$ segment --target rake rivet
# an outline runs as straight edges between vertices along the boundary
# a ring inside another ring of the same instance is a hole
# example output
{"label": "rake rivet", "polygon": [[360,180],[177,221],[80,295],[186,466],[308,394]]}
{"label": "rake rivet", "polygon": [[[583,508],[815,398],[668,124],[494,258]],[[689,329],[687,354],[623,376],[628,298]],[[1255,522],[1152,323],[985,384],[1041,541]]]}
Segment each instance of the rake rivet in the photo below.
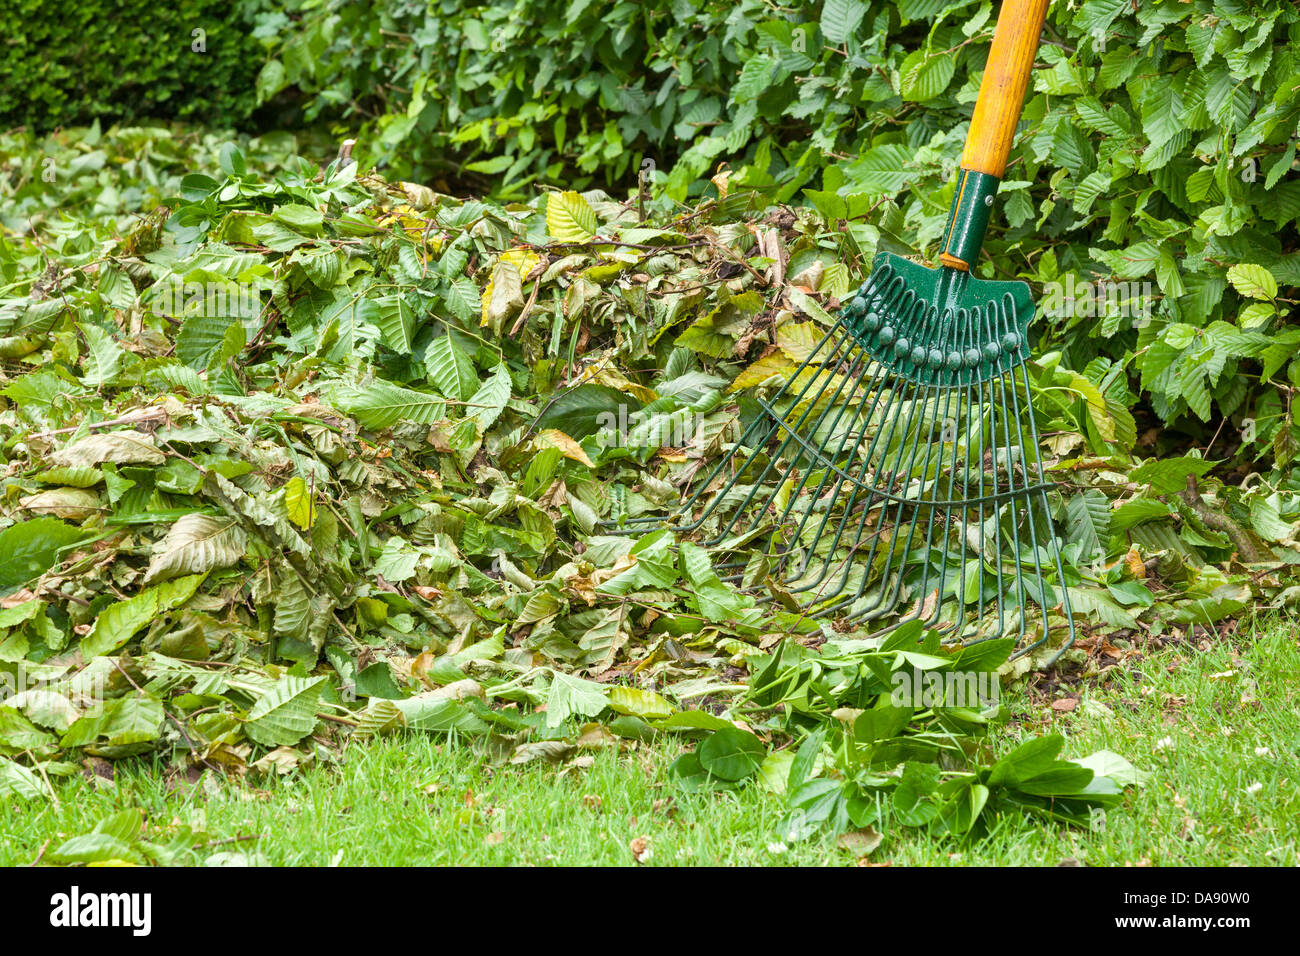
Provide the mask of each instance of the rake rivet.
{"label": "rake rivet", "polygon": [[988,342],[983,347],[982,351],[985,360],[989,362],[995,362],[1000,356],[1001,350],[996,342]]}
{"label": "rake rivet", "polygon": [[867,332],[874,332],[881,327],[881,317],[876,313],[872,312],[867,315],[864,321],[864,327]]}
{"label": "rake rivet", "polygon": [[954,350],[949,352],[946,358],[946,367],[950,370],[954,371],[960,368],[963,362],[963,356],[961,352]]}
{"label": "rake rivet", "polygon": [[974,368],[980,364],[980,353],[978,349],[972,347],[966,350],[963,357],[964,365],[968,368]]}
{"label": "rake rivet", "polygon": [[1002,338],[1001,343],[1004,349],[1008,352],[1013,352],[1020,346],[1020,336],[1015,332],[1008,332]]}
{"label": "rake rivet", "polygon": [[927,358],[927,350],[922,346],[918,345],[912,349],[910,358],[913,365],[920,367],[925,365]]}
{"label": "rake rivet", "polygon": [[878,336],[879,342],[884,346],[889,346],[895,341],[896,333],[892,327],[887,325],[880,329]]}
{"label": "rake rivet", "polygon": [[858,294],[850,303],[848,309],[851,316],[857,318],[865,314],[867,308],[868,302],[865,296]]}
{"label": "rake rivet", "polygon": [[904,338],[900,338],[895,342],[894,347],[895,355],[901,358],[909,352],[911,345],[908,339]]}

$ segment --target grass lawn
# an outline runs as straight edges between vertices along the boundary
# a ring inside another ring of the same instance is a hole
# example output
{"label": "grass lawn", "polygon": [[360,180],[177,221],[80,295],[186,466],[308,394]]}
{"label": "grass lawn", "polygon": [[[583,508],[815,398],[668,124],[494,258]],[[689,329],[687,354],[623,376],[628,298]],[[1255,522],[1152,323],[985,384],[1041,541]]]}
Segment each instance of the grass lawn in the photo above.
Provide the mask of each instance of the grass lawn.
{"label": "grass lawn", "polygon": [[[828,839],[785,847],[773,835],[784,808],[781,799],[754,783],[734,793],[688,795],[668,780],[667,767],[684,746],[676,740],[596,753],[588,766],[539,764],[490,767],[478,755],[447,740],[407,736],[348,746],[336,765],[317,764],[295,775],[226,782],[210,774],[195,784],[167,787],[162,762],[122,761],[112,781],[79,776],[55,783],[59,804],[15,803],[6,810],[0,864],[24,864],[114,812],[138,806],[147,818],[145,838],[165,842],[168,827],[184,823],[204,831],[203,845],[186,858],[193,862],[299,864],[633,864],[635,846],[647,864],[852,864],[858,855]],[[1280,620],[1226,640],[1170,646],[1122,664],[1082,686],[1080,707],[1060,714],[1020,690],[1007,696],[1016,721],[1003,731],[1009,747],[1016,736],[1054,727],[1068,736],[1067,756],[1081,756],[1100,748],[1115,750],[1152,774],[1147,787],[1132,792],[1098,830],[1071,830],[1018,818],[1002,820],[986,840],[963,844],[907,830],[888,833],[869,861],[905,864],[1054,864],[1068,857],[1093,865],[1295,865],[1300,862],[1300,635],[1294,622]]]}

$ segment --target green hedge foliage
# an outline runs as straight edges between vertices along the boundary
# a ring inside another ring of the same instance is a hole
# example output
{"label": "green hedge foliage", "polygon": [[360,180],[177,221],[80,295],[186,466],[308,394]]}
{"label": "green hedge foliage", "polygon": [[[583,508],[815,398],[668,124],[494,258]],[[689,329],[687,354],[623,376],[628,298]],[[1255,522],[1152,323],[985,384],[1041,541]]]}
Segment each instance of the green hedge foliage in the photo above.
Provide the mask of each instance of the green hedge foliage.
{"label": "green hedge foliage", "polygon": [[[987,0],[836,0],[780,7],[757,0],[599,3],[573,0],[347,2],[326,3],[298,17],[281,35],[258,79],[261,97],[294,85],[309,95],[309,115],[342,117],[347,128],[364,127],[361,155],[411,176],[430,175],[456,155],[464,172],[496,176],[506,197],[537,181],[633,189],[642,170],[652,170],[662,193],[675,201],[715,189],[757,188],[773,201],[805,201],[839,217],[865,257],[880,247],[932,256],[944,223],[952,182],[997,13]],[[1141,394],[1158,417],[1205,442],[1227,415],[1234,418],[1216,449],[1289,460],[1299,449],[1289,393],[1300,381],[1300,328],[1289,321],[1300,274],[1296,227],[1300,209],[1300,177],[1294,173],[1300,101],[1300,11],[1288,0],[1057,0],[1053,6],[981,273],[1026,277],[1045,294],[1104,288],[1117,307],[1079,302],[1052,310],[1049,339],[1111,406],[1127,407]]]}
{"label": "green hedge foliage", "polygon": [[134,121],[143,118],[183,118],[211,125],[243,127],[257,104],[253,82],[266,57],[262,43],[255,37],[253,16],[264,0],[179,0],[168,4],[145,0],[114,0],[108,3],[87,3],[68,0],[6,0],[4,39],[0,44],[0,126],[26,125],[42,132],[56,127],[90,123],[93,119]]}

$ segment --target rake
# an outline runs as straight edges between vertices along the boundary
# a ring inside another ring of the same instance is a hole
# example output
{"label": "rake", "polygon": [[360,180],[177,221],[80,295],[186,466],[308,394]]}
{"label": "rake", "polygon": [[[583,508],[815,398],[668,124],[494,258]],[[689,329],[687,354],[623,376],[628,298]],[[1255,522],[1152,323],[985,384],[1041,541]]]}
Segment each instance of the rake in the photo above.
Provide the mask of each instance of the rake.
{"label": "rake", "polygon": [[[819,343],[787,348],[788,367],[740,395],[741,436],[713,467],[687,468],[675,530],[723,554],[723,578],[766,592],[767,597],[806,615],[879,623],[882,630],[919,618],[954,642],[1014,635],[1021,654],[1045,642],[1053,628],[1072,644],[1074,628],[1041,462],[1025,364],[1034,306],[1026,283],[980,280],[972,276],[1016,127],[1048,0],[1006,0],[1001,10],[960,168],[938,267],[932,269],[887,252],[877,255],[868,281],[853,295]],[[645,529],[655,518],[633,518],[623,525]]]}

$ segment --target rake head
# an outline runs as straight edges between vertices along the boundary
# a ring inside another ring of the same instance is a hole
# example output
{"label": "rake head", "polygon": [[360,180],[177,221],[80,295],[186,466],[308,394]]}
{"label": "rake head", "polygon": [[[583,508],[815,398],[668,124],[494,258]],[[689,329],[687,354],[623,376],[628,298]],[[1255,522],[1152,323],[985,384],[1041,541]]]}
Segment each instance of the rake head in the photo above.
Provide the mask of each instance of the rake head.
{"label": "rake head", "polygon": [[967,272],[945,267],[934,270],[885,252],[877,257],[870,279],[850,300],[817,344],[785,349],[789,364],[740,396],[740,436],[716,464],[686,471],[675,529],[724,555],[719,573],[809,616],[880,622],[883,630],[919,618],[957,641],[1014,635],[1022,653],[1046,641],[1050,629],[1073,627],[1039,453],[1024,364],[1033,305],[1025,283],[975,280]]}

